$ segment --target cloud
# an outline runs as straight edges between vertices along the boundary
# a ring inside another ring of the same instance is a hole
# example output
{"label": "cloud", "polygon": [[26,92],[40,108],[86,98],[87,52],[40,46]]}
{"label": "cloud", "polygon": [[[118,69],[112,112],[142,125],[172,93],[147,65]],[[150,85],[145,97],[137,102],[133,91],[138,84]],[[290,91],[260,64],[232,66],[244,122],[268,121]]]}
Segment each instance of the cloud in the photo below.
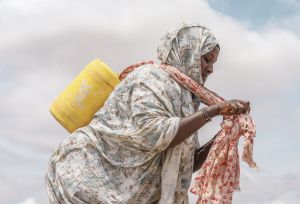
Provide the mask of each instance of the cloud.
{"label": "cloud", "polygon": [[287,204],[287,203],[280,200],[274,200],[276,201],[272,201],[271,204]]}
{"label": "cloud", "polygon": [[19,203],[20,204],[36,204],[36,202],[34,198],[29,198],[24,201]]}
{"label": "cloud", "polygon": [[[300,185],[300,177],[298,173],[287,173],[284,175],[276,177],[278,178],[265,176],[261,177],[254,182],[249,181],[245,181],[243,191],[239,193],[236,193],[236,197],[235,199],[237,203],[270,203],[275,202],[273,203],[280,202],[287,203],[296,204],[300,198],[300,193],[291,189],[299,189]],[[257,173],[256,177],[259,176],[258,173]]]}
{"label": "cloud", "polygon": [[[275,159],[283,155],[282,163],[286,163],[289,168],[299,169],[290,158],[295,158],[289,151],[296,152],[297,148],[292,149],[284,144],[297,144],[297,120],[300,114],[294,109],[297,104],[296,91],[291,91],[293,87],[300,87],[299,80],[300,75],[298,50],[300,46],[299,32],[288,28],[297,26],[299,16],[294,16],[294,21],[270,22],[256,31],[232,17],[217,12],[210,8],[206,1],[187,0],[161,1],[155,0],[146,2],[134,0],[122,1],[93,1],[85,2],[78,0],[30,0],[25,3],[15,0],[2,0],[0,4],[0,26],[1,30],[0,47],[0,93],[1,97],[0,116],[1,131],[0,160],[7,168],[1,169],[1,179],[10,184],[0,188],[1,199],[5,203],[18,202],[24,198],[28,198],[29,202],[47,201],[44,191],[43,178],[47,163],[53,148],[69,134],[52,118],[48,111],[51,102],[88,62],[95,58],[101,58],[117,72],[127,65],[146,59],[156,59],[156,47],[162,34],[182,21],[187,20],[206,25],[214,32],[220,42],[221,52],[214,69],[214,74],[208,79],[207,86],[228,99],[239,98],[251,100],[253,115],[259,130],[254,153],[262,164],[275,172],[263,172],[262,174],[274,174],[281,169],[280,174],[257,181],[251,173],[245,173],[243,179],[249,183],[243,182],[242,187],[246,188],[236,198],[237,203],[257,203],[286,202],[299,197],[295,190],[299,186],[285,177],[287,170]],[[216,119],[200,131],[202,145],[218,130],[220,120]],[[284,137],[287,142],[282,142],[281,132],[284,127],[288,127]],[[24,193],[15,196],[14,192],[16,188]],[[33,191],[38,195],[34,200],[30,200]],[[281,182],[285,184],[272,191],[272,186],[280,186]],[[33,182],[29,187],[24,185]],[[290,105],[291,100],[296,103]]]}
{"label": "cloud", "polygon": [[[256,203],[265,204],[287,204],[297,204],[300,198],[300,193],[291,189],[299,189],[300,185],[300,175],[297,173],[287,173],[284,175],[276,177],[271,177],[264,175],[262,176],[260,172],[241,170],[241,179],[240,186],[242,190],[239,192],[234,192],[233,197],[233,203],[240,204],[258,204]],[[197,197],[196,195],[190,194],[190,203],[196,203]]]}
{"label": "cloud", "polygon": [[[54,1],[43,7],[43,12],[34,12],[29,16],[20,14],[16,17],[25,19],[19,21],[21,28],[15,31],[16,27],[5,29],[4,35],[6,44],[10,42],[10,48],[4,47],[0,52],[7,60],[16,55],[20,57],[19,61],[27,63],[40,70],[59,69],[63,67],[73,75],[77,72],[92,58],[98,56],[104,59],[118,72],[126,65],[145,58],[155,58],[156,45],[160,36],[170,27],[183,20],[190,20],[207,25],[213,30],[220,41],[222,49],[220,63],[216,65],[214,78],[208,82],[213,87],[223,87],[220,91],[226,94],[231,94],[226,90],[231,90],[239,95],[247,89],[247,94],[255,95],[275,92],[290,86],[294,81],[299,79],[299,74],[297,52],[293,52],[300,46],[299,37],[293,33],[278,26],[272,27],[258,31],[248,30],[247,26],[240,23],[234,19],[215,12],[203,1],[196,2],[191,0],[184,2],[174,0],[172,8],[167,1],[160,2],[157,7],[155,2],[147,4],[134,1],[129,1],[133,4],[123,4],[120,0],[120,8],[114,8],[114,15],[107,15],[107,11],[97,12],[99,7],[112,7],[111,3],[104,4],[96,1],[78,7],[78,1],[71,2],[66,0],[62,2]],[[62,11],[67,9],[71,12],[63,18],[59,17]],[[238,87],[233,83],[226,83],[232,79],[240,86]],[[38,7],[37,1],[33,1],[33,8]],[[152,10],[156,10],[156,15],[152,15]],[[55,21],[55,26],[48,26]],[[167,18],[163,13],[169,13]],[[126,52],[130,47],[130,53]],[[17,32],[18,36],[13,37]],[[183,5],[187,9],[182,9]],[[12,41],[7,41],[10,37]]]}

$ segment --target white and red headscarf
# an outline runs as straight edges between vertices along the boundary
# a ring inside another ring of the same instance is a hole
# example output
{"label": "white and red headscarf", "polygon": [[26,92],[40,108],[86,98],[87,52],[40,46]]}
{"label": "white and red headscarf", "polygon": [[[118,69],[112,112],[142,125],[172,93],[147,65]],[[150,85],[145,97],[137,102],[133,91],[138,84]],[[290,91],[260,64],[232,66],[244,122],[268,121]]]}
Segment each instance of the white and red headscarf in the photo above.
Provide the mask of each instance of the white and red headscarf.
{"label": "white and red headscarf", "polygon": [[[239,182],[240,170],[238,148],[239,137],[244,136],[245,141],[242,159],[251,167],[255,169],[256,165],[252,158],[253,150],[253,142],[256,132],[255,124],[252,119],[248,114],[244,114],[237,116],[225,117],[221,125],[221,130],[216,134],[216,138],[206,160],[201,168],[198,172],[191,189],[192,193],[199,195],[198,203],[216,203],[231,204],[234,190],[239,190]],[[154,66],[162,68],[169,73],[170,77],[172,78],[199,98],[201,102],[209,106],[215,104],[223,102],[224,99],[212,91],[203,86],[204,83],[202,77],[200,59],[201,56],[211,51],[218,43],[214,35],[205,27],[196,24],[184,23],[183,24],[169,31],[161,38],[161,42],[158,48],[158,57],[162,64]],[[120,74],[120,79],[124,78],[132,70],[142,65],[149,63],[154,64],[153,60],[137,64],[127,68]],[[171,178],[163,178],[162,185],[164,184],[164,180],[177,179],[170,177],[166,172],[165,176]],[[178,165],[178,159],[173,158],[171,164]],[[172,168],[164,170],[167,172],[172,171]]]}
{"label": "white and red headscarf", "polygon": [[185,22],[179,26],[170,30],[161,38],[160,43],[157,50],[158,58],[162,64],[165,64],[173,66],[180,70],[183,73],[188,76],[201,85],[205,84],[204,83],[202,78],[200,60],[201,56],[213,50],[213,49],[218,43],[215,37],[211,31],[207,28],[198,24],[187,23]]}

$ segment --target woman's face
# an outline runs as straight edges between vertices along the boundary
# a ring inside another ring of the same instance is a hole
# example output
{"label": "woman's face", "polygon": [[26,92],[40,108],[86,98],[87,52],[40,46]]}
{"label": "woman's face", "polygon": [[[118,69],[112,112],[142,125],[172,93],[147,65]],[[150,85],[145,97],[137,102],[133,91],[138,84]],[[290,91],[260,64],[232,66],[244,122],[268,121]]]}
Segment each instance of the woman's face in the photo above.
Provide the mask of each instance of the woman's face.
{"label": "woman's face", "polygon": [[213,65],[217,60],[219,53],[220,49],[216,46],[212,51],[205,54],[206,55],[201,56],[201,62],[202,76],[203,82],[205,82],[208,76],[213,73]]}

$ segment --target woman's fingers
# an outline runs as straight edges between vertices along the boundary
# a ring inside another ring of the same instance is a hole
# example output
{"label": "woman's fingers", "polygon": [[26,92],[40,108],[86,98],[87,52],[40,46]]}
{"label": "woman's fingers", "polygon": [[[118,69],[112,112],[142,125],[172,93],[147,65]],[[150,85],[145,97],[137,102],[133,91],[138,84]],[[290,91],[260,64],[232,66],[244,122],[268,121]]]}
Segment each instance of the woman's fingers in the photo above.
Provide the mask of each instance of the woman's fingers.
{"label": "woman's fingers", "polygon": [[220,114],[224,114],[225,115],[229,113],[230,111],[230,104],[228,102],[224,102],[221,106]]}
{"label": "woman's fingers", "polygon": [[249,103],[248,101],[236,100],[232,100],[230,104],[231,109],[229,113],[232,115],[237,115],[246,113],[250,111],[249,109],[250,107],[249,108]]}
{"label": "woman's fingers", "polygon": [[246,112],[247,110],[247,106],[244,104],[240,102],[237,102],[238,108],[239,106],[237,113],[237,114],[241,114]]}
{"label": "woman's fingers", "polygon": [[249,113],[250,111],[250,102],[248,101],[244,101],[240,102],[242,103],[244,107],[243,108],[243,112],[241,113]]}
{"label": "woman's fingers", "polygon": [[237,101],[232,101],[234,102],[230,103],[230,114],[236,114],[238,110],[238,106],[236,102]]}
{"label": "woman's fingers", "polygon": [[245,107],[246,105],[246,109],[245,113],[249,113],[250,111],[250,102],[248,101],[244,101]]}
{"label": "woman's fingers", "polygon": [[232,115],[236,115],[248,113],[250,112],[250,105],[249,101],[240,100],[234,99],[236,100],[225,101],[221,107],[220,114],[224,115],[228,115],[228,116]]}

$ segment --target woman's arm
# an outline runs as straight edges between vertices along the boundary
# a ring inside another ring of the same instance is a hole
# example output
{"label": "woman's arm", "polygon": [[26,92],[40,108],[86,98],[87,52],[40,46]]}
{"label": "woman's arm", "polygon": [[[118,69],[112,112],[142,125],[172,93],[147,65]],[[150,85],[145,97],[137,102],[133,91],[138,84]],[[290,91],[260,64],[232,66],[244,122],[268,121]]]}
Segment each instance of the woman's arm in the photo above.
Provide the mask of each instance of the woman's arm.
{"label": "woman's arm", "polygon": [[[199,111],[198,111],[192,115],[182,118],[180,122],[178,131],[174,138],[169,145],[170,148],[174,147],[184,141],[204,125],[207,123],[207,122],[203,113],[200,109]],[[209,115],[212,118],[218,115],[222,115],[226,116],[243,114],[245,113],[249,113],[250,109],[250,106],[248,101],[244,101],[235,99],[234,100],[226,101],[222,102],[222,103],[209,106],[206,108]]]}
{"label": "woman's arm", "polygon": [[[169,144],[169,148],[175,147],[175,146],[179,144],[185,140],[199,129],[204,125],[207,123],[207,122],[202,111],[200,110],[198,111],[192,115],[181,119],[178,131],[171,143]],[[213,105],[206,108],[208,113],[211,118],[216,116],[220,114],[220,104],[215,104],[217,105]]]}
{"label": "woman's arm", "polygon": [[208,142],[204,145],[198,149],[196,149],[194,155],[194,159],[193,172],[194,172],[200,169],[206,159],[211,148],[213,143],[213,141],[215,138],[215,137],[213,138]]}
{"label": "woman's arm", "polygon": [[[207,122],[203,113],[200,109],[199,111],[190,116],[181,119],[179,126],[179,129],[173,140],[168,147],[173,147],[181,143],[204,125],[207,123]],[[234,100],[224,101],[223,103],[210,106],[206,108],[208,113],[211,118],[220,115],[236,115],[250,112],[250,106],[248,101]],[[196,150],[195,149],[193,172],[199,170],[206,159],[211,148],[213,143],[214,138],[210,140],[207,144]]]}

